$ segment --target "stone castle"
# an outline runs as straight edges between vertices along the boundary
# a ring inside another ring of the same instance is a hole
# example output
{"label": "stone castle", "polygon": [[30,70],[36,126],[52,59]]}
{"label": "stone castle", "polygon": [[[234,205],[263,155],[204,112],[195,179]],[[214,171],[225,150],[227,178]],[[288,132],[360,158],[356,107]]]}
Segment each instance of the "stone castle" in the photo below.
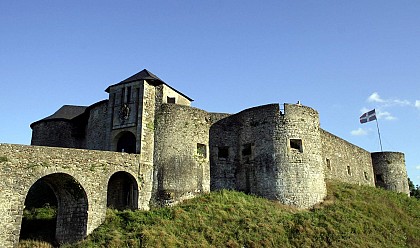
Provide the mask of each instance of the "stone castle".
{"label": "stone castle", "polygon": [[44,146],[120,152],[138,154],[140,166],[149,166],[153,169],[149,204],[169,205],[211,190],[230,189],[257,195],[301,208],[308,208],[322,201],[326,194],[326,186],[325,181],[329,179],[372,186],[378,186],[398,192],[409,193],[404,154],[397,152],[381,152],[371,153],[340,138],[320,128],[319,116],[316,110],[300,104],[272,104],[250,108],[235,114],[211,113],[191,106],[192,99],[169,85],[147,70],[142,71],[106,89],[109,98],[89,106],[73,106],[65,105],[52,115],[31,124],[33,130],[31,144],[35,146]]}

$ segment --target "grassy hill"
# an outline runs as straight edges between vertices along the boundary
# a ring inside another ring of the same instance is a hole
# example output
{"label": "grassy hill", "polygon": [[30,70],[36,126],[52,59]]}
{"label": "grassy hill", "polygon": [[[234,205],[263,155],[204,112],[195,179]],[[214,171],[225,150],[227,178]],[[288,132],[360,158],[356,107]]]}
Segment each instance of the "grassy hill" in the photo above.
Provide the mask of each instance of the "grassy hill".
{"label": "grassy hill", "polygon": [[121,211],[109,210],[106,221],[85,240],[75,245],[65,247],[230,247],[420,247],[420,201],[403,195],[375,188],[339,183],[328,183],[328,196],[324,202],[310,210],[300,210],[282,205],[262,198],[231,191],[213,192],[185,202],[175,207],[155,209],[151,211]]}

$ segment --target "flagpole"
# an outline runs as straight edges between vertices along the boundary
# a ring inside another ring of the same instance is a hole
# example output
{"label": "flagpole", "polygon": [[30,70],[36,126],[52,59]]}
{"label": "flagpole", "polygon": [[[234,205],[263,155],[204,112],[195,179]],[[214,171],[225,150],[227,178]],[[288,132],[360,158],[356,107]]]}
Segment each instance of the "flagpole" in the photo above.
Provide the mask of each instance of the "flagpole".
{"label": "flagpole", "polygon": [[377,126],[378,135],[379,137],[379,141],[381,149],[381,152],[383,152],[383,150],[382,145],[380,132],[377,118],[375,118]]}

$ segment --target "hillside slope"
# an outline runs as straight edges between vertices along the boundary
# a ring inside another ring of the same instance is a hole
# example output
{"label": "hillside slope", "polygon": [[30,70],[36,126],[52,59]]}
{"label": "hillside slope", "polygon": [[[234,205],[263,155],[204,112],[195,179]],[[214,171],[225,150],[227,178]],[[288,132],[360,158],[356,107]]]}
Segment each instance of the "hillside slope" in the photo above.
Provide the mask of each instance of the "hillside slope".
{"label": "hillside slope", "polygon": [[403,195],[375,188],[338,183],[328,183],[328,195],[324,203],[317,206],[310,210],[299,210],[257,197],[230,191],[213,192],[185,202],[175,207],[157,209],[150,211],[120,211],[109,210],[107,220],[84,241],[70,247],[232,247],[420,247],[420,201]]}

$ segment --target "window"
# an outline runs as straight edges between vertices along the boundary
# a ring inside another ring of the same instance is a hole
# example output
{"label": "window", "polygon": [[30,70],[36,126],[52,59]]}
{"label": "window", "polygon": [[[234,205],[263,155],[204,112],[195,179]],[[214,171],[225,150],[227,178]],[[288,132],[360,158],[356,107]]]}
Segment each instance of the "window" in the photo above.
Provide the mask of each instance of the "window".
{"label": "window", "polygon": [[175,97],[169,97],[168,95],[167,99],[167,103],[175,104]]}
{"label": "window", "polygon": [[381,174],[377,174],[375,175],[376,177],[376,181],[379,182],[383,183],[384,182],[383,177],[383,175]]}
{"label": "window", "polygon": [[330,172],[332,170],[331,165],[330,159],[326,158],[326,164],[328,170],[329,168]]}
{"label": "window", "polygon": [[242,151],[242,155],[245,156],[249,156],[253,153],[252,152],[251,144],[246,144],[244,145],[243,146]]}
{"label": "window", "polygon": [[198,155],[203,157],[206,158],[206,153],[207,155],[206,149],[206,145],[198,143],[197,144],[197,153]]}
{"label": "window", "polygon": [[367,172],[365,170],[364,174],[365,180],[369,180],[369,177]]}
{"label": "window", "polygon": [[127,103],[130,103],[131,99],[131,86],[127,87]]}
{"label": "window", "polygon": [[218,147],[218,158],[221,159],[227,159],[229,156],[229,148],[227,147]]}
{"label": "window", "polygon": [[347,174],[350,175],[351,175],[351,167],[349,166],[347,166]]}
{"label": "window", "polygon": [[302,153],[303,151],[302,140],[300,139],[290,139],[290,147],[292,150],[296,150]]}
{"label": "window", "polygon": [[121,106],[124,102],[125,98],[125,88],[122,88],[121,93],[121,102],[120,100]]}

